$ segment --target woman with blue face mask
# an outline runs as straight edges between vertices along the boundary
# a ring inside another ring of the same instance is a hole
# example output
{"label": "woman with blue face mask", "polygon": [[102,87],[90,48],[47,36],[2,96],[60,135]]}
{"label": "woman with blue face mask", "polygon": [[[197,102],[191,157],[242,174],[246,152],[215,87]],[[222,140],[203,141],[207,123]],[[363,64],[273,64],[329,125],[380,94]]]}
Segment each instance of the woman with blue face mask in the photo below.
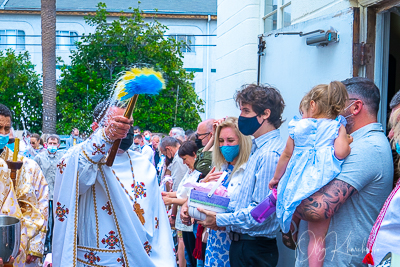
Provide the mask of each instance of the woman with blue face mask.
{"label": "woman with blue face mask", "polygon": [[[235,207],[235,203],[237,199],[246,164],[250,155],[252,142],[250,136],[246,136],[241,133],[238,128],[238,119],[235,117],[228,117],[217,125],[215,133],[213,156],[213,168],[209,174],[202,181],[207,182],[214,181],[219,178],[223,171],[227,171],[228,174],[222,184],[227,188],[230,199],[230,203],[227,212],[233,212],[230,209]],[[230,240],[225,231],[215,231],[208,228],[208,233],[205,262],[205,266],[230,266],[229,259],[229,254]]]}

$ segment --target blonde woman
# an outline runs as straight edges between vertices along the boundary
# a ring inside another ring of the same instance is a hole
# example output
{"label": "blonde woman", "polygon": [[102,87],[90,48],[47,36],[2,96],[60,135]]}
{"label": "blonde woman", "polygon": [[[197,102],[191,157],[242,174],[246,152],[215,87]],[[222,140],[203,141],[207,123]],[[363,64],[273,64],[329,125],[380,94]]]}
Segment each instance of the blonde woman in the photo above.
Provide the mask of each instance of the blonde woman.
{"label": "blonde woman", "polygon": [[[215,137],[213,155],[213,161],[214,169],[203,180],[203,182],[208,182],[219,178],[223,171],[227,171],[228,174],[222,184],[227,188],[230,199],[229,208],[235,207],[235,201],[238,196],[236,195],[239,191],[246,164],[250,155],[252,142],[250,136],[245,136],[241,134],[238,128],[238,119],[235,117],[228,117],[218,125],[215,131]],[[207,241],[207,246],[205,256],[205,266],[230,266],[229,261],[229,254],[230,240],[226,231],[216,231],[209,229],[209,233]]]}

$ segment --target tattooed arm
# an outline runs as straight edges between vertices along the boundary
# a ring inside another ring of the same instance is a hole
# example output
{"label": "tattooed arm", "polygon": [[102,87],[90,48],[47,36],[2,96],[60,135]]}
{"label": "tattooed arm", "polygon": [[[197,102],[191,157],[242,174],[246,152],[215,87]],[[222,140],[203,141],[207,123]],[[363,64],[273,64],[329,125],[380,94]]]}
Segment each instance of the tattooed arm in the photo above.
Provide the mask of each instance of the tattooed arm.
{"label": "tattooed arm", "polygon": [[296,211],[296,215],[303,220],[316,222],[318,221],[327,219],[332,217],[334,213],[338,211],[345,201],[357,191],[354,187],[343,181],[335,179],[329,183],[311,196],[301,202],[301,204],[297,207]]}

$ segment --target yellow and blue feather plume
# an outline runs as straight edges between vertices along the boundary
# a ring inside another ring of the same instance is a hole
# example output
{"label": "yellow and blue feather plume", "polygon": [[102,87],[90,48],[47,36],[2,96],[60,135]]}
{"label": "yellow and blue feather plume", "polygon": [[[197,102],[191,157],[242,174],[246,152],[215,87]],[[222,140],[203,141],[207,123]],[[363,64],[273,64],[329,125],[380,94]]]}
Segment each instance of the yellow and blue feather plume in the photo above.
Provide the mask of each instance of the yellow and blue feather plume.
{"label": "yellow and blue feather plume", "polygon": [[158,94],[161,90],[165,88],[165,80],[164,80],[161,72],[157,72],[152,68],[133,68],[130,70],[125,72],[125,74],[121,77],[117,83],[116,89],[117,95],[117,99],[121,101],[129,100],[131,98],[136,94]]}

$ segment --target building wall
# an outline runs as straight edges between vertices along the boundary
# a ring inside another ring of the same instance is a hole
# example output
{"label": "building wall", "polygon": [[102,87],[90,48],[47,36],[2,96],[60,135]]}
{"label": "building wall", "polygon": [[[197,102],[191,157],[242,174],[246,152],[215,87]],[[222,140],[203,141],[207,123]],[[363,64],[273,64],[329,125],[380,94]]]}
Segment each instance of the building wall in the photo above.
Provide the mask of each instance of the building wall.
{"label": "building wall", "polygon": [[215,99],[215,110],[214,117],[219,118],[226,116],[237,116],[239,112],[234,102],[233,97],[235,92],[242,84],[247,83],[255,82],[257,78],[257,47],[258,41],[257,36],[260,32],[259,9],[259,0],[219,0],[217,8],[218,17],[217,28],[217,54],[216,58],[217,72]]}
{"label": "building wall", "polygon": [[[215,90],[216,67],[215,60],[215,46],[205,46],[208,45],[216,45],[216,37],[195,36],[195,45],[205,45],[195,47],[195,52],[185,53],[183,59],[184,67],[195,72],[195,77],[193,81],[196,92],[201,99],[206,100],[206,92],[209,92],[209,102],[213,101],[212,94]],[[36,65],[35,69],[38,73],[42,73],[41,35],[41,20],[40,15],[32,15],[0,14],[0,29],[15,29],[25,31],[25,49],[30,53],[32,63]],[[216,34],[217,21],[213,20],[185,19],[159,19],[159,22],[168,27],[166,34],[195,35],[206,35],[208,26],[209,35]],[[78,35],[87,34],[94,32],[94,28],[85,23],[83,16],[62,16],[57,16],[57,22],[56,29],[64,31],[72,31],[77,33]],[[56,54],[67,64],[71,63],[69,47],[61,47],[61,49],[57,49]],[[60,77],[61,71],[57,69],[57,77]],[[206,113],[202,113],[202,118],[206,118]],[[36,35],[36,37],[29,37],[29,35]],[[150,21],[149,18],[144,20]]]}
{"label": "building wall", "polygon": [[351,7],[359,6],[357,0],[317,0],[319,1],[311,0],[292,0],[292,24],[295,24],[304,21],[323,16],[334,13],[341,10]]}
{"label": "building wall", "polygon": [[[352,76],[352,15],[350,7],[355,3],[350,1],[308,0],[292,0],[291,7],[292,26],[267,33],[271,36],[264,38],[266,42],[265,56],[262,57],[261,66],[261,83],[268,83],[278,88],[281,92],[286,104],[283,117],[287,121],[280,127],[282,139],[287,140],[287,122],[291,120],[294,115],[299,115],[298,108],[301,99],[308,90],[320,83],[328,83],[333,80],[341,80]],[[217,67],[215,117],[220,118],[226,116],[238,116],[240,112],[232,98],[236,90],[246,83],[252,83],[257,81],[257,55],[258,35],[264,32],[262,17],[264,13],[262,0],[218,0],[217,14],[218,18],[217,54],[216,59]],[[326,47],[314,47],[305,45],[305,38],[294,35],[281,35],[275,38],[274,33],[279,32],[305,32],[320,29],[329,30],[332,26],[340,32],[340,42]],[[278,266],[283,267],[294,267],[295,253],[282,245],[281,234],[277,233],[277,241],[280,254]],[[325,19],[320,18],[325,15]]]}

